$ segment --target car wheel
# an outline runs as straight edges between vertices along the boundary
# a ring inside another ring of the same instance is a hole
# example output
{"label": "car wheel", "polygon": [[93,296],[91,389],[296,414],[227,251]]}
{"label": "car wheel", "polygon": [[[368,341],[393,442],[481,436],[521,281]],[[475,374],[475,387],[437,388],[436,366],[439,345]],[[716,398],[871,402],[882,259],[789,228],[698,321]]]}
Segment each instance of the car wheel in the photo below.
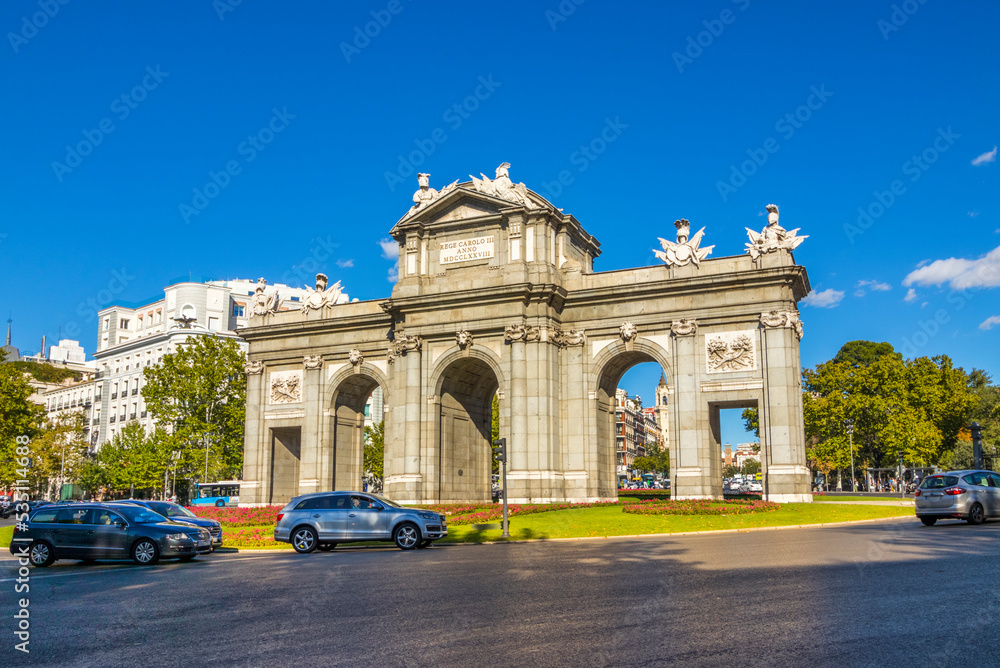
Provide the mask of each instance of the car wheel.
{"label": "car wheel", "polygon": [[29,560],[33,567],[46,567],[52,564],[55,560],[55,554],[53,548],[49,543],[42,541],[37,541],[31,545],[29,552]]}
{"label": "car wheel", "polygon": [[224,501],[220,500],[215,503],[216,507],[224,507],[225,505]]}
{"label": "car wheel", "polygon": [[337,543],[321,543],[318,547],[319,551],[325,551],[323,552],[332,551],[336,547]]}
{"label": "car wheel", "polygon": [[133,561],[137,564],[144,565],[151,565],[156,563],[159,559],[158,548],[155,542],[149,539],[145,538],[139,540],[133,545],[132,552]]}
{"label": "car wheel", "polygon": [[979,503],[975,503],[970,509],[968,514],[967,521],[969,524],[976,525],[982,524],[985,520],[985,516],[983,508]]}
{"label": "car wheel", "polygon": [[936,517],[928,517],[924,516],[919,518],[922,523],[926,526],[932,526],[936,523],[937,519]]}
{"label": "car wheel", "polygon": [[294,530],[292,534],[292,545],[296,552],[301,553],[311,553],[318,547],[318,537],[314,529],[307,526],[303,526]]}
{"label": "car wheel", "polygon": [[397,527],[393,533],[393,539],[398,548],[405,550],[411,550],[418,546],[421,541],[419,529],[414,525],[410,523],[404,523]]}

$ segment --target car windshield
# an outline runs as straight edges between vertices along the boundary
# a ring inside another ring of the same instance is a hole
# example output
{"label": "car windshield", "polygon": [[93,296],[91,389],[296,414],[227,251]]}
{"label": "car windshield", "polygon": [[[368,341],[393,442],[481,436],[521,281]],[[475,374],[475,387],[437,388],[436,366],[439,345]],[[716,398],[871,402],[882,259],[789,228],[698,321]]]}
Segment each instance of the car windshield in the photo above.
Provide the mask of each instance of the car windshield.
{"label": "car windshield", "polygon": [[923,482],[920,486],[921,489],[942,489],[947,487],[951,487],[957,484],[958,480],[957,476],[942,476],[938,475],[925,478]]}
{"label": "car windshield", "polygon": [[397,508],[401,508],[402,506],[384,497],[376,495],[371,495],[375,498],[387,506]]}
{"label": "car windshield", "polygon": [[123,505],[115,508],[130,521],[140,524],[152,524],[167,521],[167,518],[144,507],[130,507]]}
{"label": "car windshield", "polygon": [[156,512],[168,518],[175,517],[196,518],[197,516],[182,506],[175,504],[163,502],[157,503],[149,503],[150,507]]}

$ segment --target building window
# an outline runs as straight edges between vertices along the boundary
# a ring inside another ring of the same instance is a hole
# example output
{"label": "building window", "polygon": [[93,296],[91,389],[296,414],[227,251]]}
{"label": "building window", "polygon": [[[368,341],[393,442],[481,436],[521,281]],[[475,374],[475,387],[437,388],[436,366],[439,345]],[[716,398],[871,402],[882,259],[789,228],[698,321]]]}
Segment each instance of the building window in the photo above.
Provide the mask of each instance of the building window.
{"label": "building window", "polygon": [[245,317],[245,304],[233,303],[232,315],[235,317]]}
{"label": "building window", "polygon": [[127,330],[129,325],[129,319],[120,319],[119,327],[124,330]]}
{"label": "building window", "polygon": [[109,329],[110,325],[110,320],[109,316],[104,318],[103,328],[106,332]]}
{"label": "building window", "polygon": [[209,317],[209,321],[208,323],[209,327],[209,331],[219,331],[219,317]]}
{"label": "building window", "polygon": [[155,321],[158,325],[161,321],[162,317],[162,312],[159,310],[157,310],[155,316]]}

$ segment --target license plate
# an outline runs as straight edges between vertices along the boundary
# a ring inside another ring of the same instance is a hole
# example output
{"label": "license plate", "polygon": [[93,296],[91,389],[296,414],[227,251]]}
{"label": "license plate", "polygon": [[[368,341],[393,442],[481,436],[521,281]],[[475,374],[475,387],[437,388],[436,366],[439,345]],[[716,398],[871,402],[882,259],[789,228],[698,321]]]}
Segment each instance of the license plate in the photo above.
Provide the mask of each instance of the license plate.
{"label": "license plate", "polygon": [[211,546],[211,542],[210,540],[207,540],[203,541],[199,541],[198,543],[198,547],[209,547]]}

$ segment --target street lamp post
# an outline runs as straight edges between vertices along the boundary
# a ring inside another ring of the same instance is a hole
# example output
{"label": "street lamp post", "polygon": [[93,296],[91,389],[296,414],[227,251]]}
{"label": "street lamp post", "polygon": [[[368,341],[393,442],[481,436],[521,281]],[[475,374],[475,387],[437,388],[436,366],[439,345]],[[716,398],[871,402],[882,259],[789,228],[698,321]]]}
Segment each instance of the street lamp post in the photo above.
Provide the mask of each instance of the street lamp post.
{"label": "street lamp post", "polygon": [[856,487],[853,450],[853,437],[854,425],[853,420],[849,419],[845,421],[845,427],[849,437],[851,465],[852,492],[857,492]]}

